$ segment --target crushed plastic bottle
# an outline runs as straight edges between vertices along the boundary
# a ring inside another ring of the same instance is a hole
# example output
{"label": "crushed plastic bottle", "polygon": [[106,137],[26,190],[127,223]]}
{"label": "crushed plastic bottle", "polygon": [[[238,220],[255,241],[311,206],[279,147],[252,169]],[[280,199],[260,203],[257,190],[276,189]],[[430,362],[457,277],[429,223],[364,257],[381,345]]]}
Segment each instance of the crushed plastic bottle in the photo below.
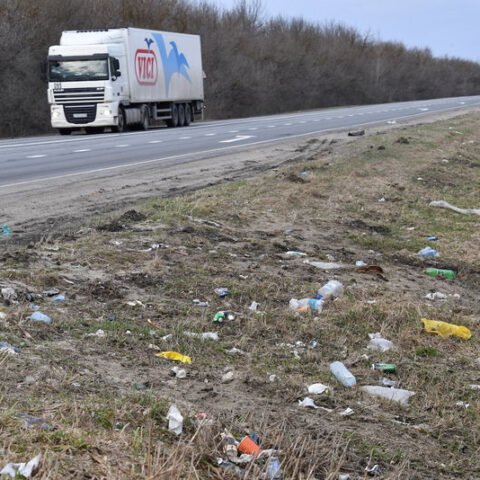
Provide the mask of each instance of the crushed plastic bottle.
{"label": "crushed plastic bottle", "polygon": [[428,268],[423,272],[428,275],[435,278],[439,277],[448,280],[454,280],[456,276],[456,274],[454,271],[445,269],[429,268]]}
{"label": "crushed plastic bottle", "polygon": [[335,376],[340,383],[346,387],[352,388],[356,386],[356,379],[354,375],[347,369],[343,363],[339,361],[336,361],[330,364],[330,369],[331,373]]}
{"label": "crushed plastic bottle", "polygon": [[316,312],[320,313],[323,308],[323,299],[312,299],[308,298],[302,299],[296,299],[292,298],[289,303],[290,309],[296,312],[300,313],[304,313],[309,311]]}
{"label": "crushed plastic bottle", "polygon": [[417,255],[424,257],[436,257],[440,256],[437,250],[434,249],[430,247],[426,247],[417,252]]}
{"label": "crushed plastic bottle", "polygon": [[466,327],[453,324],[441,321],[430,320],[423,318],[421,320],[427,333],[434,333],[440,335],[441,337],[456,336],[463,339],[467,340],[471,338],[472,334],[470,330]]}
{"label": "crushed plastic bottle", "polygon": [[415,392],[407,390],[395,388],[391,388],[379,386],[361,386],[360,390],[368,394],[382,398],[388,400],[397,402],[406,407],[411,396],[415,395]]}
{"label": "crushed plastic bottle", "polygon": [[279,459],[273,456],[268,459],[266,473],[266,479],[269,480],[279,480],[283,478],[281,467],[281,463]]}
{"label": "crushed plastic bottle", "polygon": [[317,295],[325,300],[337,298],[343,295],[344,291],[344,288],[341,282],[334,280],[330,280],[323,286],[319,289]]}
{"label": "crushed plastic bottle", "polygon": [[46,315],[39,311],[35,311],[29,318],[30,320],[40,322],[47,324],[51,324],[52,323],[52,319],[47,315]]}

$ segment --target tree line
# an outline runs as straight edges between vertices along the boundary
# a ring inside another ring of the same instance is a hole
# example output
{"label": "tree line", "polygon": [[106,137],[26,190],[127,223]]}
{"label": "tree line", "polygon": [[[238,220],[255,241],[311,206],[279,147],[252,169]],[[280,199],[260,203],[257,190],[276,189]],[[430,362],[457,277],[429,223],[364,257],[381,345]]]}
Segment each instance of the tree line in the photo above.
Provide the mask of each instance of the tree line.
{"label": "tree line", "polygon": [[458,58],[435,58],[429,49],[408,49],[401,43],[376,41],[350,27],[335,23],[312,23],[301,19],[263,18],[261,0],[240,0],[232,9],[222,9],[206,1],[167,0],[1,0],[0,5],[0,90],[3,95],[0,122],[0,136],[7,137],[50,132],[49,109],[46,96],[46,58],[49,45],[58,44],[62,30],[133,27],[201,34],[205,79],[206,113],[208,118],[227,118],[335,106],[399,101],[480,94],[480,64]]}

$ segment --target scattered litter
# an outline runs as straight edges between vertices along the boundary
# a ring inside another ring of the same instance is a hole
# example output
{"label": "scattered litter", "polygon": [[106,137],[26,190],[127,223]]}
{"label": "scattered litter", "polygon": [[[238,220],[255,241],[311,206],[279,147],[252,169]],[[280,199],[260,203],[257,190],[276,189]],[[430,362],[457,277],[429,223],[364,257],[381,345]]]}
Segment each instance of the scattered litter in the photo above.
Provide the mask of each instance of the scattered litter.
{"label": "scattered litter", "polygon": [[471,214],[480,215],[480,209],[468,208],[461,208],[454,206],[449,203],[445,201],[432,201],[428,206],[440,208],[449,209],[458,213],[463,214]]}
{"label": "scattered litter", "polygon": [[366,264],[363,260],[357,260],[355,263],[356,266],[358,267],[362,267],[367,266],[367,262]]}
{"label": "scattered litter", "polygon": [[454,280],[456,276],[456,274],[453,270],[443,269],[432,268],[428,268],[423,272],[429,276],[436,278],[442,278],[448,280]]}
{"label": "scattered litter", "polygon": [[370,467],[366,467],[365,470],[366,473],[371,476],[377,476],[381,474],[381,469],[379,465],[377,464],[373,465],[375,466]]}
{"label": "scattered litter", "polygon": [[466,327],[441,321],[430,320],[423,318],[421,320],[427,333],[434,333],[439,335],[442,337],[455,336],[467,340],[471,338],[472,334],[470,330]]}
{"label": "scattered litter", "polygon": [[45,431],[53,431],[55,428],[44,420],[40,418],[24,413],[20,413],[15,416],[24,421],[24,425],[28,428],[32,428],[37,427]]}
{"label": "scattered litter", "polygon": [[320,313],[323,307],[323,299],[311,299],[307,298],[298,300],[299,299],[292,298],[289,303],[289,308],[294,311],[298,313],[305,313],[309,311]]}
{"label": "scattered litter", "polygon": [[177,366],[176,366],[171,369],[171,370],[177,379],[184,379],[187,377],[187,373],[186,370],[181,368]]}
{"label": "scattered litter", "polygon": [[466,402],[462,401],[457,401],[455,405],[460,408],[467,409],[470,407],[470,404]]}
{"label": "scattered litter", "polygon": [[207,301],[202,301],[198,299],[194,299],[193,302],[194,306],[201,307],[205,308],[209,306],[209,302]]}
{"label": "scattered litter", "polygon": [[351,476],[348,474],[339,474],[338,480],[351,480]]}
{"label": "scattered litter", "polygon": [[270,383],[272,383],[276,382],[278,378],[276,374],[273,374],[269,375],[268,379]]}
{"label": "scattered litter", "polygon": [[313,399],[309,397],[307,397],[303,400],[298,400],[298,401],[299,406],[306,408],[312,408],[317,409],[319,408],[315,403]]}
{"label": "scattered litter", "polygon": [[162,337],[161,338],[162,341],[169,341],[173,339],[173,334],[168,334]]}
{"label": "scattered litter", "polygon": [[33,321],[41,322],[46,324],[50,324],[52,323],[52,319],[48,316],[39,311],[35,311],[28,319],[29,319]]}
{"label": "scattered litter", "polygon": [[158,357],[174,361],[178,361],[184,363],[189,364],[193,363],[191,357],[184,355],[174,351],[164,351],[166,352],[161,352],[154,355]]}
{"label": "scattered litter", "polygon": [[427,239],[427,241],[437,241],[440,239],[436,236],[429,236],[425,239]]}
{"label": "scattered litter", "polygon": [[36,473],[41,461],[41,455],[39,454],[27,463],[9,463],[0,471],[0,475],[8,475],[12,478],[16,479],[20,477],[29,478]]}
{"label": "scattered litter", "polygon": [[132,300],[134,301],[130,301],[126,302],[126,304],[133,307],[137,306],[141,306],[144,307],[144,305],[141,301],[137,300]]}
{"label": "scattered litter", "polygon": [[17,294],[14,289],[10,287],[6,287],[1,289],[1,294],[5,302],[10,303],[15,303],[17,300]]}
{"label": "scattered litter", "polygon": [[334,299],[342,296],[344,292],[344,288],[342,283],[338,281],[334,280],[330,280],[318,290],[317,294],[317,298],[325,300],[330,299]]}
{"label": "scattered litter", "polygon": [[241,355],[245,355],[247,354],[243,351],[235,347],[225,351],[227,352],[225,353],[232,355],[237,355],[235,354]]}
{"label": "scattered litter", "polygon": [[284,254],[287,256],[294,257],[306,257],[307,255],[306,253],[299,251],[288,251]]}
{"label": "scattered litter", "polygon": [[404,406],[408,405],[408,402],[411,396],[415,395],[415,392],[407,390],[394,388],[390,388],[381,386],[361,386],[360,390],[370,395],[377,396],[381,398],[397,402]]}
{"label": "scattered litter", "polygon": [[42,295],[45,297],[52,297],[56,296],[60,294],[60,292],[59,290],[55,288],[51,288],[51,289],[44,291],[43,291]]}
{"label": "scattered litter", "polygon": [[7,316],[8,315],[3,312],[0,312],[0,321],[6,320]]}
{"label": "scattered litter", "polygon": [[61,303],[65,302],[66,299],[64,295],[62,294],[58,294],[52,298],[52,301],[56,303]]}
{"label": "scattered litter", "polygon": [[178,409],[175,404],[172,404],[169,409],[167,414],[168,426],[169,431],[174,433],[179,436],[183,430],[183,417]]}
{"label": "scattered litter", "polygon": [[375,363],[371,365],[371,369],[381,371],[385,373],[396,373],[397,368],[395,364],[391,363]]}
{"label": "scattered litter", "polygon": [[329,387],[320,383],[315,383],[317,384],[312,384],[308,386],[308,393],[313,394],[319,395],[322,394],[329,389]]}
{"label": "scattered litter", "polygon": [[215,314],[213,321],[215,323],[222,323],[226,320],[231,321],[235,320],[235,312],[231,311],[227,310],[229,311],[220,311]]}
{"label": "scattered litter", "polygon": [[250,306],[249,305],[249,310],[253,312],[257,312],[258,311],[259,303],[258,303],[254,301],[253,300]]}
{"label": "scattered litter", "polygon": [[219,336],[217,332],[211,332],[199,333],[186,331],[182,333],[184,335],[191,338],[195,338],[203,340],[208,340],[217,341],[219,340]]}
{"label": "scattered litter", "polygon": [[149,382],[145,382],[143,383],[134,383],[134,388],[138,391],[142,391],[146,390],[150,387],[150,383]]}
{"label": "scattered litter", "polygon": [[383,377],[380,382],[383,386],[388,387],[394,387],[396,386],[398,382],[387,378]]}
{"label": "scattered litter", "polygon": [[354,410],[351,408],[349,407],[343,411],[339,413],[339,415],[344,417],[351,416],[354,414]]}
{"label": "scattered litter", "polygon": [[281,468],[281,463],[279,459],[275,457],[271,456],[268,460],[267,463],[266,474],[266,480],[280,480],[284,477],[283,476]]}
{"label": "scattered litter", "polygon": [[318,342],[319,341],[313,340],[309,343],[308,348],[313,349],[317,348],[319,344]]}
{"label": "scattered litter", "polygon": [[223,298],[229,295],[230,293],[229,289],[224,287],[220,287],[222,288],[217,288],[214,290],[216,294],[222,298]]}
{"label": "scattered litter", "polygon": [[369,334],[370,341],[367,346],[368,349],[383,352],[390,350],[393,346],[393,342],[383,338],[380,333],[372,333],[374,334]]}
{"label": "scattered litter", "polygon": [[384,197],[382,197],[379,199],[378,200],[379,203],[384,203],[386,202],[386,198]]}
{"label": "scattered litter", "polygon": [[426,294],[425,298],[432,301],[437,300],[443,300],[447,299],[447,295],[443,293],[439,292],[432,292],[434,293],[430,293]]}
{"label": "scattered litter", "polygon": [[417,255],[424,257],[438,257],[440,256],[437,250],[434,249],[428,246],[424,248],[417,252]]}
{"label": "scattered litter", "polygon": [[346,387],[352,388],[356,386],[356,379],[352,373],[348,370],[342,362],[336,361],[330,364],[330,369],[331,373],[335,376],[340,383]]}
{"label": "scattered litter", "polygon": [[4,353],[13,354],[15,354],[14,355],[19,353],[22,351],[18,348],[13,346],[7,342],[1,341],[0,344],[0,352]]}
{"label": "scattered litter", "polygon": [[304,260],[303,264],[304,263],[323,270],[331,270],[348,268],[351,266],[343,264],[335,262],[312,261],[308,260]]}
{"label": "scattered litter", "polygon": [[221,382],[225,384],[225,383],[229,383],[233,381],[234,377],[234,373],[233,371],[229,371],[222,376],[221,381]]}
{"label": "scattered litter", "polygon": [[471,384],[470,383],[469,388],[472,390],[476,391],[480,391],[480,385],[476,384]]}
{"label": "scattered litter", "polygon": [[360,136],[364,136],[365,134],[365,130],[357,130],[359,131],[354,131],[348,132],[348,136],[353,137]]}
{"label": "scattered litter", "polygon": [[7,224],[3,224],[2,226],[1,224],[0,230],[2,234],[2,236],[7,237],[8,237],[12,234],[12,230],[11,229]]}
{"label": "scattered litter", "polygon": [[91,333],[84,335],[87,337],[98,337],[100,338],[105,337],[105,334],[104,330],[100,329],[98,329],[95,333]]}

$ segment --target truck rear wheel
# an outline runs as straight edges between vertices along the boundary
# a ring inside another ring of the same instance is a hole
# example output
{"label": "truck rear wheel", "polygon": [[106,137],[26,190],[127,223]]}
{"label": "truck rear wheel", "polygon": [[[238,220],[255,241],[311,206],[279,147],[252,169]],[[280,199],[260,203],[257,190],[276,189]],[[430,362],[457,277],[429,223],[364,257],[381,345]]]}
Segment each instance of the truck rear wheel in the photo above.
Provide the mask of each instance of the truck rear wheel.
{"label": "truck rear wheel", "polygon": [[192,111],[191,106],[188,102],[185,106],[185,126],[189,126],[192,120]]}
{"label": "truck rear wheel", "polygon": [[179,122],[179,117],[178,108],[176,104],[173,104],[171,108],[171,119],[166,121],[168,127],[173,128],[177,127]]}
{"label": "truck rear wheel", "polygon": [[66,128],[61,128],[63,129],[58,129],[58,133],[63,136],[68,135],[70,135],[72,133],[72,129]]}
{"label": "truck rear wheel", "polygon": [[181,128],[182,127],[185,125],[185,109],[184,104],[179,104],[178,107],[178,118],[179,116],[178,124]]}
{"label": "truck rear wheel", "polygon": [[142,120],[140,126],[141,130],[145,130],[144,131],[148,130],[150,125],[149,110],[147,106],[143,106],[145,107],[142,107]]}

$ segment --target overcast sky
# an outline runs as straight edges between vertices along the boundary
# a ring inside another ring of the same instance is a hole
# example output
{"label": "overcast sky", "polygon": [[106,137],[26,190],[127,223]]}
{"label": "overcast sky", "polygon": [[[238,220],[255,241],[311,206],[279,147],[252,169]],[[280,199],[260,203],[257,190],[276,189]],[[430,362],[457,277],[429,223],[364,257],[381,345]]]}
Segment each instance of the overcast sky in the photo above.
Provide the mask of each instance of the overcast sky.
{"label": "overcast sky", "polygon": [[[409,47],[429,47],[435,56],[455,56],[480,62],[480,0],[262,0],[265,16],[303,17],[309,20],[322,23],[333,20],[354,27],[362,33],[370,33],[375,39],[400,41]],[[210,0],[210,2],[228,8],[236,4],[238,0]]]}

